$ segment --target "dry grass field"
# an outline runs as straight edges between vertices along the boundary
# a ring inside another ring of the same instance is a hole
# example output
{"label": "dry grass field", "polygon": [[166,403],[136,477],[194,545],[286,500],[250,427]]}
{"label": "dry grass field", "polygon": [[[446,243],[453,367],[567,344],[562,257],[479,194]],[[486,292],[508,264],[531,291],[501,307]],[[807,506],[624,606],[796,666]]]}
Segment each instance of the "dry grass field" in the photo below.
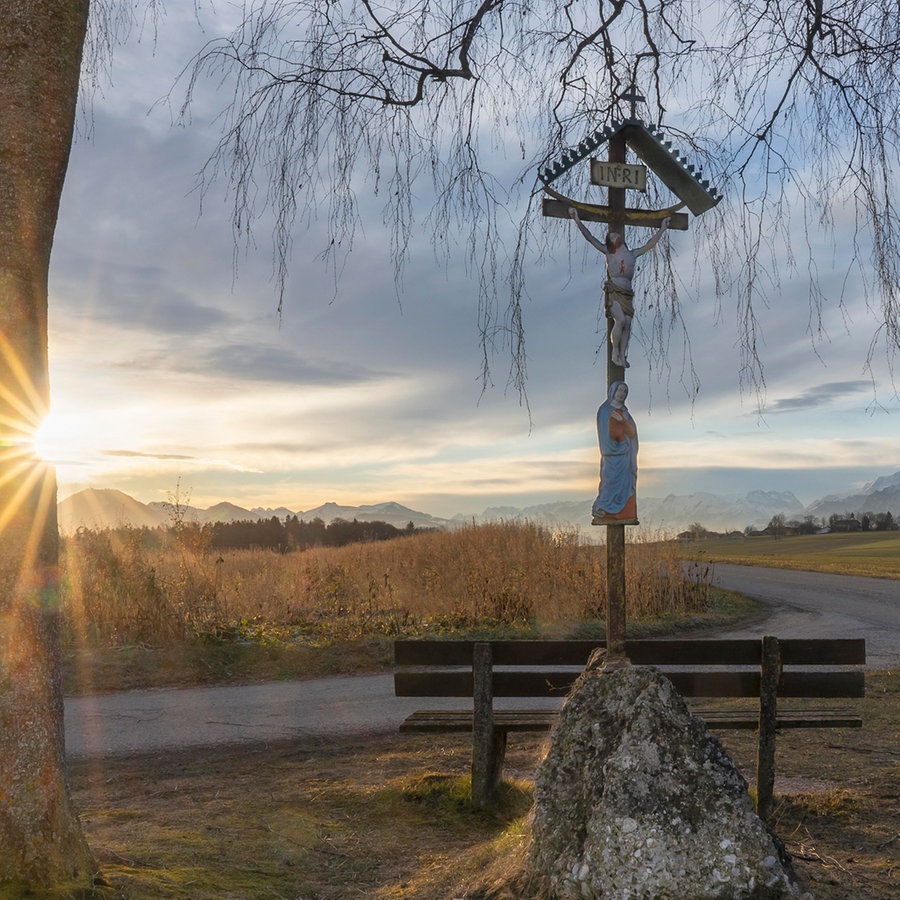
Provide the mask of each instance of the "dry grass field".
{"label": "dry grass field", "polygon": [[[252,637],[254,628],[281,626],[295,639],[311,641],[373,633],[404,633],[417,628],[450,628],[481,623],[512,626],[530,623],[551,627],[556,622],[602,617],[605,609],[605,556],[602,548],[584,544],[575,533],[553,533],[537,525],[503,523],[419,534],[408,538],[288,553],[260,550],[216,551],[205,543],[202,532],[185,528],[160,547],[149,544],[141,530],[83,531],[65,541],[63,561],[69,640],[106,643],[169,642],[234,629],[235,636]],[[683,615],[704,607],[707,598],[705,581],[685,578],[676,544],[635,545],[629,554],[627,576],[634,620]]]}
{"label": "dry grass field", "polygon": [[[553,533],[538,526],[508,523],[421,534],[394,540],[282,554],[267,550],[214,551],[190,528],[158,547],[137,530],[84,531],[64,542],[62,562],[66,690],[71,693],[131,687],[312,676],[375,669],[390,664],[392,639],[401,636],[599,636],[604,632],[606,608],[605,551],[568,533]],[[679,546],[672,544],[630,544],[627,559],[628,622],[634,635],[723,620],[749,610],[750,604],[735,595],[711,588],[705,564],[683,565]]]}

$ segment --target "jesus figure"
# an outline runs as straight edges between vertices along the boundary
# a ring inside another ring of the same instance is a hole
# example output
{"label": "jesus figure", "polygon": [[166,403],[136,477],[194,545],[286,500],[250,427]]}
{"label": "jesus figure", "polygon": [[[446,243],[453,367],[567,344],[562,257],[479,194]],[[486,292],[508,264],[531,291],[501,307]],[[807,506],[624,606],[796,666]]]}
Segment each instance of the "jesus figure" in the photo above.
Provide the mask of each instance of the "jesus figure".
{"label": "jesus figure", "polygon": [[606,313],[614,322],[610,331],[611,355],[613,363],[624,368],[628,368],[627,353],[634,310],[634,293],[632,285],[636,258],[653,249],[669,225],[670,217],[664,218],[659,228],[645,245],[633,250],[627,247],[622,236],[616,232],[608,233],[604,242],[599,241],[583,224],[575,207],[569,207],[569,214],[590,244],[604,254],[607,264],[607,280],[605,285]]}

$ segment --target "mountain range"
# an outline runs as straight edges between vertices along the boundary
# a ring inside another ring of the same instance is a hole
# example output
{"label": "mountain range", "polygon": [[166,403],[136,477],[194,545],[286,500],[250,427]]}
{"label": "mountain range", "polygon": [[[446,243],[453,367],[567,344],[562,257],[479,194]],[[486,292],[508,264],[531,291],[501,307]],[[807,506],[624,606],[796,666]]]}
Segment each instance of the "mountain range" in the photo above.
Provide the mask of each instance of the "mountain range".
{"label": "mountain range", "polygon": [[222,502],[206,508],[162,502],[143,503],[119,490],[90,488],[77,492],[58,503],[59,528],[62,533],[72,533],[80,527],[95,528],[128,526],[153,528],[162,525],[174,524],[178,519],[203,524],[214,522],[251,521],[292,516],[308,521],[318,518],[328,522],[338,519],[365,521],[383,521],[403,529],[410,521],[418,528],[450,527],[454,522],[410,509],[394,502],[357,506],[344,506],[330,502],[309,510],[291,510],[285,507],[247,509],[229,502]]}
{"label": "mountain range", "polygon": [[[205,509],[157,502],[145,504],[118,490],[89,488],[65,498],[58,504],[60,531],[70,534],[80,527],[99,528],[124,526],[153,527],[174,523],[179,517],[191,522],[240,521],[297,516],[302,519],[383,521],[402,529],[410,523],[419,528],[448,528],[499,520],[525,519],[552,527],[573,528],[589,533],[592,497],[579,501],[563,501],[524,507],[489,507],[480,514],[457,515],[449,519],[414,510],[393,501],[352,507],[329,502],[310,510],[290,510],[284,507],[247,509],[225,501]],[[763,527],[776,515],[781,514],[788,520],[811,516],[826,520],[830,515],[890,513],[900,520],[900,470],[892,475],[879,477],[858,491],[829,495],[804,506],[792,492],[755,490],[741,495],[722,495],[702,492],[658,498],[638,497],[641,526],[651,534],[680,532],[697,522],[712,531],[743,530],[746,526]]]}

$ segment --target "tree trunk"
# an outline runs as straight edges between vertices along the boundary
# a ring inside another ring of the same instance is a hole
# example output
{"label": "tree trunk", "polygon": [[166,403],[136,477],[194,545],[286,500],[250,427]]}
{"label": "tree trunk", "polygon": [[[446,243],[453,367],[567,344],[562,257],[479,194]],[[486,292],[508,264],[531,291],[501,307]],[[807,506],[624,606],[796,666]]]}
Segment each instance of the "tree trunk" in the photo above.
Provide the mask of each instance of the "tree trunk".
{"label": "tree trunk", "polygon": [[71,145],[89,0],[0,0],[0,447],[0,896],[65,896],[90,885],[93,865],[70,799],[65,774],[57,577],[58,549],[55,472],[34,457],[30,439],[49,408],[47,297],[49,262],[60,197]]}

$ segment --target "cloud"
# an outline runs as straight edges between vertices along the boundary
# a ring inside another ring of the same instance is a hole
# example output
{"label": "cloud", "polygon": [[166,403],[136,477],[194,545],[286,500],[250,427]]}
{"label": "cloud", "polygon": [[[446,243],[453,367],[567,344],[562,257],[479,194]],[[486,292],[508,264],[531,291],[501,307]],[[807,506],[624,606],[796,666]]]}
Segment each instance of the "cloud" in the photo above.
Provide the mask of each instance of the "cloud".
{"label": "cloud", "polygon": [[[327,215],[298,224],[283,312],[277,315],[269,237],[270,209],[235,255],[227,177],[201,199],[194,187],[219,133],[210,122],[223,101],[217,84],[205,84],[190,127],[172,128],[165,106],[153,107],[203,40],[189,9],[170,12],[154,54],[149,44],[125,46],[117,56],[116,82],[95,105],[92,141],[80,141],[73,150],[54,249],[50,307],[54,405],[74,423],[63,446],[73,479],[160,496],[183,474],[210,505],[225,498],[308,509],[329,498],[355,503],[416,496],[439,498],[445,512],[504,502],[515,505],[595,492],[598,460],[594,415],[606,392],[605,338],[600,320],[603,261],[562,221],[545,222],[551,249],[544,258],[529,258],[529,294],[522,307],[528,339],[528,406],[506,380],[510,348],[499,338],[492,361],[493,384],[482,394],[478,278],[452,246],[449,261],[435,253],[425,228],[417,228],[398,297],[380,200],[360,191],[360,232],[338,280],[318,259],[327,237]],[[885,472],[880,460],[896,458],[896,424],[862,410],[873,383],[860,377],[870,317],[858,298],[824,317],[825,331],[836,339],[810,348],[807,278],[785,279],[778,301],[765,309],[765,358],[770,420],[759,420],[753,393],[740,390],[739,306],[732,297],[716,301],[703,261],[700,229],[669,237],[681,277],[698,287],[678,305],[690,338],[664,332],[665,356],[656,352],[661,299],[647,294],[651,280],[642,277],[629,381],[631,406],[641,429],[641,489],[656,494],[701,489],[800,483],[810,495],[825,493],[841,482],[834,467],[858,466],[853,479],[869,480]],[[686,374],[694,364],[703,387],[696,398]],[[507,321],[501,296],[496,320],[501,338]],[[833,440],[851,434],[865,439],[859,447]]]}
{"label": "cloud", "polygon": [[143,458],[159,460],[194,460],[193,456],[181,454],[153,453],[127,450],[102,450],[100,455],[112,457]]}
{"label": "cloud", "polygon": [[133,267],[122,273],[120,279],[113,279],[108,271],[103,284],[94,287],[94,296],[97,301],[93,314],[94,318],[114,326],[142,333],[169,336],[195,336],[222,328],[232,320],[223,309],[194,301],[185,292],[172,288],[166,284],[168,273],[152,267]]}
{"label": "cloud", "polygon": [[320,387],[353,385],[390,377],[388,373],[340,360],[318,360],[303,357],[300,353],[272,345],[227,344],[210,349],[199,359],[184,363],[184,368],[192,371],[214,372],[219,375],[249,381],[275,382],[296,385],[314,385]]}
{"label": "cloud", "polygon": [[856,380],[825,383],[809,389],[798,395],[777,400],[772,405],[766,404],[764,414],[775,414],[791,412],[803,409],[811,409],[830,404],[845,397],[863,392],[871,391],[871,382]]}

